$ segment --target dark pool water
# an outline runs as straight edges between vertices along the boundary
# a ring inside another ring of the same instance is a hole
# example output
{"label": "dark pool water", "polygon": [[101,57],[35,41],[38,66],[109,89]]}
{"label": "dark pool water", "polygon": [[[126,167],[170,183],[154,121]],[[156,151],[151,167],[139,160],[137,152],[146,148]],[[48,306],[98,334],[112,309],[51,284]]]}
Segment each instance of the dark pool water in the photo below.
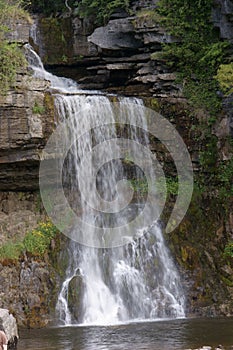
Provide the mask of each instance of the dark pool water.
{"label": "dark pool water", "polygon": [[224,319],[189,319],[141,323],[103,327],[98,326],[84,327],[72,327],[50,328],[38,330],[21,330],[18,350],[89,350],[179,350],[191,348],[195,348],[206,345],[215,347],[221,343],[226,349],[230,349],[233,344],[233,319]]}

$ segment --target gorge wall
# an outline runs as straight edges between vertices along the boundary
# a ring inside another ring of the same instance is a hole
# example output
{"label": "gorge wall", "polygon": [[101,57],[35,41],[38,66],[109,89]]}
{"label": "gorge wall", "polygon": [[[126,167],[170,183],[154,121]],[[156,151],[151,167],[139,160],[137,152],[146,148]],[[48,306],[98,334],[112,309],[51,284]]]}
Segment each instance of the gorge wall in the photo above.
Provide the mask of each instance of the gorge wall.
{"label": "gorge wall", "polygon": [[[48,90],[49,82],[33,78],[31,72],[27,69],[22,69],[17,75],[15,86],[4,95],[0,95],[0,232],[1,246],[22,241],[28,231],[36,227],[40,221],[45,220],[45,215],[43,210],[39,193],[39,181],[38,177],[40,156],[41,151],[55,126],[55,120],[52,97]],[[0,303],[2,308],[6,308],[15,315],[19,324],[30,327],[38,327],[45,326],[49,321],[50,306],[53,301],[54,290],[57,286],[58,273],[49,262],[52,258],[45,255],[44,259],[28,254],[18,259],[12,258],[10,253],[9,258],[1,257],[0,262]],[[8,35],[8,42],[16,42],[23,47],[29,40],[30,24],[24,21],[12,24],[12,30]],[[56,250],[57,243],[55,241],[51,253]],[[8,250],[12,246],[8,245]]]}
{"label": "gorge wall", "polygon": [[[82,89],[95,89],[143,98],[146,105],[160,113],[176,126],[188,147],[194,166],[195,176],[211,177],[212,168],[222,161],[230,160],[232,155],[233,116],[232,109],[233,95],[223,98],[223,109],[209,128],[210,116],[207,111],[193,106],[183,95],[183,83],[177,83],[176,74],[167,64],[160,54],[163,43],[170,43],[176,40],[161,27],[153,11],[157,4],[156,0],[148,2],[140,0],[134,2],[130,16],[123,10],[114,13],[105,26],[96,28],[91,19],[81,19],[74,15],[64,14],[58,17],[36,16],[37,27],[33,27],[30,41],[39,53],[47,69],[59,75],[69,77],[77,81]],[[39,195],[38,174],[40,154],[56,123],[52,98],[47,81],[36,80],[25,70],[18,73],[16,87],[0,98],[0,232],[1,242],[13,241],[24,236],[27,230],[36,227],[37,223],[45,218]],[[221,183],[216,183],[214,187],[205,187],[202,191],[195,189],[191,205],[185,218],[177,229],[166,237],[182,276],[188,297],[188,315],[233,315],[233,270],[232,259],[224,257],[224,249],[227,243],[233,239],[233,197],[224,195],[220,197],[216,194]],[[4,259],[0,261],[1,286],[0,293],[0,307],[5,307],[14,312],[20,324],[32,327],[44,326],[50,320],[62,273],[58,267],[60,245],[62,244],[59,238],[52,245],[49,253],[42,258],[28,255],[23,256],[18,260]],[[216,0],[212,13],[213,22],[219,33],[221,38],[233,42],[233,2]],[[165,150],[153,140],[152,146],[170,177],[174,176],[174,167]],[[20,29],[15,30],[15,34],[10,39],[25,44],[29,39],[29,26],[25,24],[23,37]],[[176,197],[170,192],[162,220],[166,221]],[[211,144],[212,152],[208,154],[207,144]],[[214,152],[214,160],[209,164],[207,160],[211,158]],[[208,158],[203,161],[203,154]]]}

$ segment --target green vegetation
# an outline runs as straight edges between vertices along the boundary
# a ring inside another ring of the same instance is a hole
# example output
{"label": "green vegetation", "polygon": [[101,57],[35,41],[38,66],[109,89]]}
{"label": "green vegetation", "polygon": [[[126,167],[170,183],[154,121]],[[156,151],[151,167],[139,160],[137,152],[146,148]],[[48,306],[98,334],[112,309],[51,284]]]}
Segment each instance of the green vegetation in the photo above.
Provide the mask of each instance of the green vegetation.
{"label": "green vegetation", "polygon": [[22,0],[0,0],[0,31],[8,31],[7,23],[6,22],[6,18],[9,22],[9,20],[15,21],[18,19],[23,19],[29,22],[30,24],[31,20],[30,16],[27,11],[24,10],[24,5]]}
{"label": "green vegetation", "polygon": [[73,5],[76,1],[72,0],[67,1],[67,7],[66,5],[66,1],[64,0],[55,0],[57,1],[51,0],[31,0],[30,2],[26,0],[25,2],[29,10],[35,13],[42,13],[48,16],[53,14],[55,15],[69,8],[69,6]]}
{"label": "green vegetation", "polygon": [[[189,183],[188,182],[186,183],[182,182],[182,188],[179,188],[179,185],[178,178],[176,177],[167,176],[165,180],[163,179],[156,179],[154,184],[151,185],[156,189],[157,193],[163,193],[166,191],[168,196],[177,196],[179,190],[184,192],[188,191],[189,187]],[[146,195],[148,192],[148,184],[146,179],[133,179],[131,180],[130,181],[130,187],[140,195]]]}
{"label": "green vegetation", "polygon": [[21,7],[21,1],[14,1],[0,0],[0,94],[6,94],[6,93],[10,86],[14,85],[17,71],[22,68],[26,67],[26,60],[18,45],[15,43],[8,43],[6,36],[10,29],[9,27],[10,23],[14,24],[17,18],[23,18],[28,21],[30,20],[29,16]]}
{"label": "green vegetation", "polygon": [[166,64],[179,73],[179,79],[183,84],[184,92],[187,98],[198,108],[205,108],[211,115],[215,115],[220,109],[221,105],[219,98],[216,93],[218,86],[218,81],[214,78],[220,65],[224,61],[229,45],[227,42],[220,42],[218,36],[215,32],[211,20],[211,9],[213,4],[213,0],[196,0],[192,1],[186,0],[160,0],[158,11],[161,17],[160,22],[178,41],[171,44],[165,44],[163,50],[163,56],[166,61]]}
{"label": "green vegetation", "polygon": [[2,95],[6,94],[6,93],[10,87],[14,85],[16,79],[16,75],[18,70],[24,67],[26,67],[26,62],[25,58],[23,54],[20,50],[17,44],[13,43],[14,44],[9,44],[4,40],[0,42],[0,92]]}
{"label": "green vegetation", "polygon": [[145,196],[143,195],[147,195],[148,191],[148,184],[146,179],[131,179],[130,182],[130,186],[132,190],[138,193],[138,195]]}
{"label": "green vegetation", "polygon": [[[226,95],[233,93],[233,64],[228,62],[230,44],[224,41],[220,41],[218,33],[216,33],[211,20],[211,11],[213,4],[213,0],[159,0],[158,14],[160,15],[159,21],[174,38],[176,38],[176,42],[164,44],[162,52],[152,54],[151,59],[162,59],[171,70],[177,72],[177,80],[182,85],[184,94],[197,111],[199,109],[204,109],[207,120],[204,117],[199,124],[194,125],[198,136],[196,140],[199,146],[200,172],[195,174],[196,187],[200,194],[208,193],[209,196],[213,196],[221,202],[226,214],[228,210],[228,200],[233,194],[233,187],[232,183],[233,173],[233,160],[220,160],[218,149],[218,140],[212,131],[212,127],[216,122],[222,107],[222,101],[217,91],[221,90]],[[232,142],[226,140],[226,146],[229,150],[232,149]]]}
{"label": "green vegetation", "polygon": [[224,256],[227,257],[233,258],[233,241],[229,241],[225,247],[224,252]]}
{"label": "green vegetation", "polygon": [[13,260],[17,260],[22,253],[24,249],[24,246],[22,242],[18,242],[14,243],[12,242],[8,242],[0,247],[0,260],[8,259]]}
{"label": "green vegetation", "polygon": [[38,255],[40,256],[44,254],[49,248],[51,240],[54,238],[57,232],[57,228],[49,221],[45,222],[43,222],[39,224],[37,228],[27,233],[23,241],[26,251],[31,253],[34,255]]}
{"label": "green vegetation", "polygon": [[31,0],[28,6],[31,12],[42,13],[48,16],[52,15],[56,15],[60,13],[68,10],[69,12],[72,8],[74,14],[83,17],[93,17],[95,24],[100,25],[104,24],[108,20],[111,15],[116,9],[121,8],[129,10],[129,0],[66,0],[46,0]]}
{"label": "green vegetation", "polygon": [[207,132],[203,141],[205,144],[204,150],[200,152],[200,165],[202,166],[202,170],[205,171],[211,172],[215,172],[218,158],[217,142],[217,138],[214,135],[210,134]]}
{"label": "green vegetation", "polygon": [[58,231],[56,227],[49,221],[45,221],[47,222],[42,222],[38,224],[37,228],[26,233],[23,241],[13,242],[8,242],[0,247],[0,260],[9,259],[16,260],[25,252],[31,253],[33,255],[42,257],[49,249],[51,241],[56,235]]}
{"label": "green vegetation", "polygon": [[195,176],[196,180],[200,193],[208,193],[209,196],[214,195],[216,199],[218,198],[222,203],[222,207],[225,208],[226,214],[229,209],[227,200],[233,196],[233,185],[232,181],[233,175],[233,159],[225,160],[219,160],[217,145],[217,138],[213,135],[207,133],[205,136],[206,143],[203,148],[199,155],[200,159],[201,171]]}
{"label": "green vegetation", "polygon": [[217,74],[215,77],[217,80],[220,86],[222,91],[227,95],[233,93],[233,64],[232,62],[229,64],[221,64],[218,69]]}
{"label": "green vegetation", "polygon": [[117,9],[119,8],[124,9],[128,11],[129,9],[129,0],[80,0],[82,1],[78,2],[77,13],[79,15],[82,17],[90,17],[94,18],[95,24],[100,25],[105,24],[108,20],[113,12]]}
{"label": "green vegetation", "polygon": [[45,113],[45,107],[42,105],[41,105],[36,101],[32,109],[32,112],[35,114],[41,114],[41,115]]}
{"label": "green vegetation", "polygon": [[232,197],[233,195],[233,180],[232,182],[233,176],[233,158],[231,158],[231,159],[227,161],[223,161],[219,164],[218,168],[217,179],[219,182],[219,187],[218,185],[219,190],[219,194],[220,198],[223,198],[223,200],[229,197]]}
{"label": "green vegetation", "polygon": [[146,9],[142,9],[136,13],[136,22],[134,20],[133,23],[134,23],[138,22],[138,19],[140,22],[140,19],[143,20],[145,19],[147,22],[148,20],[155,24],[157,24],[160,19],[160,17],[157,12],[153,11],[155,10]]}

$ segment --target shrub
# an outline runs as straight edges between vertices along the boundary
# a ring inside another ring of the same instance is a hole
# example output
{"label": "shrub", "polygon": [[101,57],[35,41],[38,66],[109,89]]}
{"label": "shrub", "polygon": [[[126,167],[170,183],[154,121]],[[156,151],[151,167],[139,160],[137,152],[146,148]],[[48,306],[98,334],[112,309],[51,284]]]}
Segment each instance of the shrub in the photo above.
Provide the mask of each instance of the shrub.
{"label": "shrub", "polygon": [[225,247],[224,252],[224,256],[227,257],[233,258],[233,241],[229,241]]}
{"label": "shrub", "polygon": [[25,0],[23,2],[30,11],[36,13],[42,13],[47,16],[54,15],[56,15],[64,11],[65,11],[74,6],[75,3],[79,2],[75,0],[47,0],[33,0],[29,1]]}
{"label": "shrub", "polygon": [[55,226],[49,221],[45,222],[43,222],[39,224],[37,228],[27,233],[24,239],[23,243],[26,251],[39,256],[43,255],[49,248],[51,240],[55,237],[57,230],[56,226]]}
{"label": "shrub", "polygon": [[9,242],[4,245],[0,247],[0,259],[2,260],[6,259],[17,260],[20,256],[22,253],[24,249],[24,246],[22,242],[12,243],[14,242]]}
{"label": "shrub", "polygon": [[220,86],[220,87],[225,94],[228,95],[232,93],[233,93],[233,64],[232,62],[229,64],[221,64],[218,69],[217,74],[215,77],[217,80]]}
{"label": "shrub", "polygon": [[8,23],[11,22],[15,23],[17,18],[23,18],[29,21],[30,18],[26,11],[24,11],[20,6],[22,1],[14,1],[14,2],[7,0],[0,0],[0,94],[6,94],[7,90],[14,84],[16,78],[16,74],[19,69],[26,67],[27,63],[25,58],[23,54],[16,43],[8,43],[5,37],[6,33],[11,29],[8,27]]}
{"label": "shrub", "polygon": [[0,247],[0,260],[9,259],[13,260],[17,260],[23,252],[28,252],[36,256],[43,256],[49,249],[51,241],[55,236],[58,231],[56,227],[49,221],[44,222],[40,222],[36,228],[26,233],[24,240],[19,242],[8,242]]}
{"label": "shrub", "polygon": [[127,10],[129,10],[129,0],[81,0],[81,2],[78,2],[77,13],[82,17],[91,17],[95,18],[95,22],[97,25],[101,25],[106,23],[110,17],[111,15],[116,9],[121,8]]}
{"label": "shrub", "polygon": [[27,66],[26,60],[23,54],[20,50],[17,44],[8,44],[5,40],[1,42],[0,43],[0,93],[4,95],[7,92],[10,87],[14,85],[16,79],[17,71],[22,68]]}
{"label": "shrub", "polygon": [[32,112],[35,114],[44,114],[45,112],[45,107],[42,105],[41,105],[36,101],[32,109]]}
{"label": "shrub", "polygon": [[180,79],[183,83],[185,96],[191,100],[194,106],[204,108],[214,115],[219,111],[221,106],[219,98],[216,93],[218,87],[215,78],[216,72],[228,53],[229,44],[226,42],[221,42],[214,29],[211,19],[211,12],[213,1],[209,0],[160,0],[158,11],[161,17],[160,22],[177,40],[171,44],[164,44],[163,51],[163,55],[167,65],[175,69],[179,73]]}

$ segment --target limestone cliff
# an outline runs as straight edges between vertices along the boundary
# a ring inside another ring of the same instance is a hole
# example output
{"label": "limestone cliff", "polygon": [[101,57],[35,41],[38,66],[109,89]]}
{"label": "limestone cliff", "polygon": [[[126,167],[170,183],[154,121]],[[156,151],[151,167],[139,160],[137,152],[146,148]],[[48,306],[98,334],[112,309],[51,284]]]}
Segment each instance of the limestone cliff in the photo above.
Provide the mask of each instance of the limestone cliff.
{"label": "limestone cliff", "polygon": [[[166,65],[166,61],[160,55],[163,43],[170,43],[176,41],[160,25],[154,11],[158,1],[135,1],[130,16],[123,11],[114,12],[106,26],[95,28],[90,21],[73,16],[61,19],[39,18],[36,40],[43,60],[49,70],[76,79],[82,88],[99,89],[143,98],[147,106],[156,110],[175,124],[186,143],[192,158],[194,170],[197,177],[203,176],[207,179],[212,176],[213,167],[218,167],[221,162],[232,159],[232,149],[230,145],[232,132],[232,95],[222,100],[223,108],[210,127],[209,122],[210,116],[207,111],[193,107],[183,95],[183,85],[177,82],[175,72]],[[167,238],[183,276],[188,296],[188,313],[201,315],[232,314],[233,273],[231,260],[224,258],[224,247],[233,236],[232,207],[232,198],[226,194],[220,199],[217,194],[221,189],[221,182],[215,181],[213,186],[206,187],[204,191],[195,189],[193,200],[185,219],[178,229]],[[227,39],[232,42],[233,33],[232,24],[232,1],[215,0],[212,10],[212,21],[221,39]],[[169,164],[169,157],[160,156],[168,173],[172,168]],[[61,36],[64,43],[63,50],[58,49]],[[168,207],[164,214],[165,221],[169,211]],[[151,147],[158,151],[158,144]]]}
{"label": "limestone cliff", "polygon": [[[210,171],[203,167],[200,157],[214,136],[214,149],[216,161],[212,166],[217,166],[218,162],[232,157],[232,151],[228,143],[233,132],[232,95],[223,100],[223,108],[208,132],[208,140],[205,133],[208,117],[207,111],[195,109],[184,97],[182,92],[183,86],[177,83],[175,73],[166,64],[159,54],[163,44],[175,41],[159,24],[152,12],[158,1],[140,1],[134,2],[133,13],[129,16],[121,11],[114,14],[105,26],[96,28],[89,19],[81,19],[74,15],[55,18],[37,17],[38,27],[34,27],[30,40],[38,51],[48,69],[60,75],[70,77],[78,81],[82,88],[99,89],[143,98],[147,106],[156,110],[169,119],[177,128],[187,145],[192,158],[195,174],[203,173],[205,177],[212,176]],[[48,82],[33,78],[29,71],[18,72],[16,87],[0,98],[0,236],[2,241],[23,237],[28,228],[33,228],[44,216],[38,193],[38,173],[40,153],[53,129],[55,122],[53,103]],[[224,257],[224,247],[233,236],[232,198],[219,199],[216,195],[217,185],[205,193],[196,191],[190,208],[184,220],[177,230],[167,237],[172,252],[182,274],[188,297],[188,313],[198,315],[232,315],[233,291],[233,279],[232,260]],[[31,256],[24,256],[19,262],[1,261],[0,266],[1,281],[0,298],[0,307],[10,308],[16,315],[20,323],[32,327],[41,327],[49,321],[59,282],[59,276],[50,263],[54,261],[54,256],[46,256],[43,262]],[[224,1],[216,0],[213,10],[213,22],[219,30],[221,37],[232,41],[232,1]],[[172,173],[173,169],[166,154],[161,157],[166,169]],[[174,201],[172,194],[167,209],[163,216],[166,221]],[[24,44],[27,42],[24,25],[24,39],[19,39],[19,29],[13,37]],[[158,146],[155,142],[151,147],[158,151]]]}
{"label": "limestone cliff", "polygon": [[[37,226],[37,223],[45,218],[39,195],[39,180],[38,175],[41,150],[44,146],[55,125],[52,97],[48,89],[49,81],[35,79],[29,69],[18,72],[15,85],[4,95],[0,95],[0,236],[1,246],[8,242],[18,242],[22,241],[27,231]],[[56,283],[57,274],[50,263],[37,258],[26,254],[20,260],[8,259],[0,259],[0,307],[9,309],[16,317],[19,324],[31,327],[40,327],[48,324],[50,305],[53,299],[53,290],[57,288]],[[30,27],[28,23],[12,23],[12,31],[7,34],[7,39],[11,42],[17,42],[22,48],[29,40],[29,31]]]}

